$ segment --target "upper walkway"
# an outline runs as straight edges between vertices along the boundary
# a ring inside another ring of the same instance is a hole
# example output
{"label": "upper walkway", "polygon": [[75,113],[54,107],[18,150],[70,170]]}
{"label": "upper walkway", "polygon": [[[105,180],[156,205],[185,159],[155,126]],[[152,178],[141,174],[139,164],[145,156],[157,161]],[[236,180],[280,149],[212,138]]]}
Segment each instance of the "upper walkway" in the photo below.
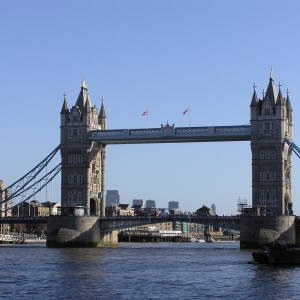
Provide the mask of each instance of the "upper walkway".
{"label": "upper walkway", "polygon": [[224,126],[191,127],[177,127],[168,124],[166,125],[161,125],[161,128],[133,129],[102,130],[94,130],[90,132],[89,140],[93,141],[97,141],[103,144],[137,144],[160,143],[169,143],[192,142],[204,142],[237,141],[250,141],[251,135],[251,129],[250,125]]}

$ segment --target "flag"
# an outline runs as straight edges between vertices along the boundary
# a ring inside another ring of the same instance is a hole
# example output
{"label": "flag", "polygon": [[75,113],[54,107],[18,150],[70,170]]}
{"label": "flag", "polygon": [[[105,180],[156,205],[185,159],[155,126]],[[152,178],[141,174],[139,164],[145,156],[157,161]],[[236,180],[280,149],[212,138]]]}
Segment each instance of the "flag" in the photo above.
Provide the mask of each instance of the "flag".
{"label": "flag", "polygon": [[189,107],[188,109],[187,109],[183,112],[184,116],[189,110]]}
{"label": "flag", "polygon": [[145,110],[142,114],[142,116],[148,115],[148,110]]}

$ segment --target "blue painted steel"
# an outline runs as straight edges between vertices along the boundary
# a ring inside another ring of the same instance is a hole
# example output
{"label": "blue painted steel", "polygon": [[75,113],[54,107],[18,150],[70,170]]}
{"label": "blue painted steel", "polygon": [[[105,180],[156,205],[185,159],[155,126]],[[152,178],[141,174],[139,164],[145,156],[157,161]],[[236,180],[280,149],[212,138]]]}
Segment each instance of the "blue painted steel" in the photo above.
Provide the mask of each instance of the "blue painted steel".
{"label": "blue painted steel", "polygon": [[36,179],[42,170],[49,164],[52,159],[60,149],[60,144],[44,159],[35,167],[30,171],[14,183],[3,190],[0,190],[0,194],[10,195],[0,202],[1,207],[2,209],[2,204],[7,203],[9,204],[7,208],[0,210],[0,212],[5,212],[22,203],[28,200],[37,193],[45,187],[48,183],[52,181],[55,176],[60,172],[61,168],[61,164],[58,165],[43,177],[35,182],[29,186],[29,183]]}
{"label": "blue painted steel", "polygon": [[17,193],[12,194],[11,196],[7,198],[0,202],[0,205],[9,202],[9,206],[5,209],[0,210],[0,212],[4,212],[8,211],[17,206],[30,199],[43,189],[46,185],[52,181],[61,170],[61,164],[58,164],[57,166],[40,179],[30,186],[26,188],[25,187],[27,186],[23,186],[23,189]]}
{"label": "blue painted steel", "polygon": [[103,144],[132,144],[155,143],[169,143],[192,142],[202,142],[225,141],[250,141],[251,135],[251,129],[250,125],[224,126],[193,127],[192,127],[177,127],[173,126],[161,126],[161,128],[135,129],[102,130],[94,130],[90,132],[89,140],[97,141]]}
{"label": "blue painted steel", "polygon": [[299,159],[300,157],[300,149],[297,145],[292,142],[292,143],[287,139],[285,139],[285,142],[290,146],[292,150],[298,157]]}

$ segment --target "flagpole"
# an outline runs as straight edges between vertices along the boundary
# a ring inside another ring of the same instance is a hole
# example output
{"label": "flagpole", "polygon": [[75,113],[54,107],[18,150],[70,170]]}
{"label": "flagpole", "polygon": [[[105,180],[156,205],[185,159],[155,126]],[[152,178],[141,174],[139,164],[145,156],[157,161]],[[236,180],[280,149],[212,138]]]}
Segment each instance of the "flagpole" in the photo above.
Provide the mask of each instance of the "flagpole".
{"label": "flagpole", "polygon": [[148,107],[147,109],[147,130],[148,128]]}
{"label": "flagpole", "polygon": [[189,115],[189,130],[190,128],[190,108],[188,108],[189,110],[188,109]]}

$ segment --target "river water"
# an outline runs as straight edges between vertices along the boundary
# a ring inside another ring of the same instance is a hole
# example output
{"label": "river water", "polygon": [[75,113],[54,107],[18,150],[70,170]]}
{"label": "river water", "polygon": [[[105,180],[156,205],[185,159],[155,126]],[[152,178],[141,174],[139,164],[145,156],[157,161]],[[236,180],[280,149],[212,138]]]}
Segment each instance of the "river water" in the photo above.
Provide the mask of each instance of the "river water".
{"label": "river water", "polygon": [[0,245],[0,299],[148,299],[278,299],[300,299],[300,267],[279,267],[268,265],[259,265],[247,264],[252,258],[250,250],[239,250],[239,242],[222,242],[218,243],[120,243],[117,249],[81,248],[48,248],[44,245]]}

